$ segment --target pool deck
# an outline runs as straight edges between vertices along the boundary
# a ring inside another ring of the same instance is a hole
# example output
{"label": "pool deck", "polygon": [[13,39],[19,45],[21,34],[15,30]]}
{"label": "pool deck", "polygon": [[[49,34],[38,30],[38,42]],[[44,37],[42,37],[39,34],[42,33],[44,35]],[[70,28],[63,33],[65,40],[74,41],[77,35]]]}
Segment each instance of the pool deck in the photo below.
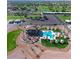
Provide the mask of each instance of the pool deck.
{"label": "pool deck", "polygon": [[[24,35],[21,33],[20,36],[16,40],[18,46],[10,54],[9,53],[7,59],[52,59],[53,58],[53,59],[71,59],[71,50],[70,50],[70,47],[68,51],[60,51],[59,49],[58,51],[56,49],[50,50],[49,49],[45,49],[45,47],[42,46],[39,44],[39,46],[41,46],[40,48],[43,49],[44,48],[44,52],[41,53],[40,55],[40,58],[36,58],[36,55],[31,51],[31,49],[30,49],[30,45],[28,46],[23,42],[22,37]],[[67,31],[67,29],[64,28],[63,26],[57,26],[60,27],[62,30],[65,30],[65,31],[68,35],[71,35],[69,34],[70,32]],[[27,28],[29,28],[29,27],[26,27],[24,30]],[[39,52],[37,51],[37,52]],[[52,26],[53,27],[53,26]],[[31,27],[30,27],[31,28]],[[23,28],[22,28],[23,29]],[[28,58],[27,58],[28,57]]]}
{"label": "pool deck", "polygon": [[[30,47],[32,47],[32,45],[28,45],[24,44],[24,42],[22,40],[23,33],[21,33],[19,37],[18,36],[17,41],[18,47],[15,49],[9,54],[7,59],[50,59],[48,58],[53,59],[51,58],[56,59],[71,59],[71,53],[70,55],[71,51],[72,50],[65,51],[67,52],[58,50],[55,49],[51,50],[48,49],[50,48],[47,49],[41,45],[39,44],[37,44],[40,48],[44,50],[44,52],[42,52],[39,54],[40,58],[38,58],[36,57],[36,53],[33,52]],[[40,51],[41,50],[37,49],[36,52]]]}

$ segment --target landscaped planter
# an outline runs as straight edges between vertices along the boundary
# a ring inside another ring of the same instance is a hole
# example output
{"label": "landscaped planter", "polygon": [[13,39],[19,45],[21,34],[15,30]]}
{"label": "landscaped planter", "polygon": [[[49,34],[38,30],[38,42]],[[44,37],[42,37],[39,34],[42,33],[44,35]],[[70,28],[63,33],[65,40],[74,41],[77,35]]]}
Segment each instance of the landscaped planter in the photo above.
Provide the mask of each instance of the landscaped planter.
{"label": "landscaped planter", "polygon": [[52,44],[48,39],[42,39],[41,41],[42,45],[46,47],[51,47],[49,48],[53,47],[62,48],[66,48],[68,45],[68,41],[66,41],[62,43],[61,44],[59,40],[55,40]]}

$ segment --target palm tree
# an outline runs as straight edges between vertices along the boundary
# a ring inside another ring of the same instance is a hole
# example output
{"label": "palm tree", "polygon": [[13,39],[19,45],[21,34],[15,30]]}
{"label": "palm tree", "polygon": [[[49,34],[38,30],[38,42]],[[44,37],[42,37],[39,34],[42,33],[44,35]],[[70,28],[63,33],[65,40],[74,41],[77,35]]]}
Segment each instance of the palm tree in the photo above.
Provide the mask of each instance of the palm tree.
{"label": "palm tree", "polygon": [[42,52],[45,52],[43,51],[45,50],[41,49]]}
{"label": "palm tree", "polygon": [[37,55],[35,56],[38,58],[41,56]]}

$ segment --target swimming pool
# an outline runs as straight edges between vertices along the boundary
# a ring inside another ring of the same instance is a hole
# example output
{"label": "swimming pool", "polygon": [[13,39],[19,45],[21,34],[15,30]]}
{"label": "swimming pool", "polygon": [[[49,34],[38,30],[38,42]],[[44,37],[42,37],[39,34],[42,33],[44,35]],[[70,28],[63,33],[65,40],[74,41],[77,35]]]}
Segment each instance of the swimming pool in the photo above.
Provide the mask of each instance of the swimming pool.
{"label": "swimming pool", "polygon": [[45,37],[49,38],[47,39],[53,40],[54,36],[53,32],[54,34],[54,32],[50,30],[48,31],[42,31],[43,35],[41,36]]}

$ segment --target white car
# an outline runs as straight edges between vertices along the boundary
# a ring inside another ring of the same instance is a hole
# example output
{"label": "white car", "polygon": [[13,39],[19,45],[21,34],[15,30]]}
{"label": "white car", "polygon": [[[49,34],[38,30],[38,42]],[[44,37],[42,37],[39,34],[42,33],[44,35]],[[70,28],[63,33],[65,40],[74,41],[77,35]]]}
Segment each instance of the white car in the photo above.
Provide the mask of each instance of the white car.
{"label": "white car", "polygon": [[67,25],[69,29],[71,29],[71,25]]}

